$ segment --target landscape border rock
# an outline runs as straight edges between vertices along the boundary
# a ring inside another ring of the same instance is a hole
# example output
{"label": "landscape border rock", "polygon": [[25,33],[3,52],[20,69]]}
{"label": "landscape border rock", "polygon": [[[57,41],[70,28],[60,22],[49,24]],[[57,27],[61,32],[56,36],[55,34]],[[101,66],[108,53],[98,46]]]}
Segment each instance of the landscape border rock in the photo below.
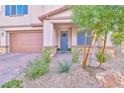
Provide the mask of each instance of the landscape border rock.
{"label": "landscape border rock", "polygon": [[96,78],[99,83],[101,87],[106,88],[124,88],[124,76],[119,72],[111,70],[108,71],[107,71],[100,73],[96,74]]}

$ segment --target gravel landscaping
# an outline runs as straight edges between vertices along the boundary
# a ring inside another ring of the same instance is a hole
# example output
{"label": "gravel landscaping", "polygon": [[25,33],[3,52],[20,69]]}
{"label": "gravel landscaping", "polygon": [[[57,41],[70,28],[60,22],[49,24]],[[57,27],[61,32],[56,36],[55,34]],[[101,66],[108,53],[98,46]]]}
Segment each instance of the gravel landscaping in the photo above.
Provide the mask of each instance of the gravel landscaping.
{"label": "gravel landscaping", "polygon": [[119,71],[120,72],[124,75],[124,65],[123,61],[124,59],[122,54],[120,57],[118,57],[112,58],[112,59],[107,62],[108,63],[103,64],[101,68],[97,68],[98,62],[96,62],[92,63],[92,66],[89,65],[82,69],[80,63],[73,63],[71,67],[71,69],[69,73],[59,73],[58,68],[59,67],[58,62],[70,62],[71,60],[71,55],[69,54],[57,54],[53,59],[51,63],[50,62],[49,72],[46,74],[35,80],[30,80],[25,77],[23,73],[16,78],[17,79],[23,80],[23,84],[25,88],[97,88],[101,87],[97,81],[96,78],[96,74],[99,73],[109,70]]}

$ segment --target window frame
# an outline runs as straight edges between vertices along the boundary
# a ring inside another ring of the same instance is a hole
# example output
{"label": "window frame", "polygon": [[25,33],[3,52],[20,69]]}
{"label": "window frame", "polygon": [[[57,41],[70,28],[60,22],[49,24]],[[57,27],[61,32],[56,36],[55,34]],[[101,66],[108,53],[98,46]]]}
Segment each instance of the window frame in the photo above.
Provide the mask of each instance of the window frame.
{"label": "window frame", "polygon": [[[28,15],[28,5],[15,5],[16,7],[16,14],[12,14],[12,6],[15,6],[13,5],[6,5],[5,8],[5,16],[8,16],[12,17],[17,16],[21,16]],[[22,7],[21,11],[22,9],[22,13],[19,14],[18,10],[19,12],[18,8],[19,6],[23,6]],[[24,13],[24,6],[27,6],[27,13]],[[9,14],[7,15],[7,11],[6,6],[10,7],[9,8]]]}
{"label": "window frame", "polygon": [[[77,46],[84,46],[85,37],[86,31],[81,31],[83,32],[77,32]],[[88,41],[87,40],[90,39],[92,39],[92,33],[91,30],[86,40],[86,45],[87,46],[91,45],[90,44],[90,41],[92,40]],[[82,40],[84,40],[82,44],[79,43],[78,36],[80,33],[82,37]],[[85,33],[84,35],[82,34]]]}

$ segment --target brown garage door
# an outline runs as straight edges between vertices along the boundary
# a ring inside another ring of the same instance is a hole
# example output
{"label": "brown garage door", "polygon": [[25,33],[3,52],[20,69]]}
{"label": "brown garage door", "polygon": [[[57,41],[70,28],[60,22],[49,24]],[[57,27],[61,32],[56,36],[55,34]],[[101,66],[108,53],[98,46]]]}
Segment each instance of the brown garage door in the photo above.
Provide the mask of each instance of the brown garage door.
{"label": "brown garage door", "polygon": [[10,52],[15,53],[36,53],[41,52],[41,49],[43,45],[43,33],[41,32],[20,32],[22,33],[18,32],[19,33],[15,32],[17,33],[10,33]]}

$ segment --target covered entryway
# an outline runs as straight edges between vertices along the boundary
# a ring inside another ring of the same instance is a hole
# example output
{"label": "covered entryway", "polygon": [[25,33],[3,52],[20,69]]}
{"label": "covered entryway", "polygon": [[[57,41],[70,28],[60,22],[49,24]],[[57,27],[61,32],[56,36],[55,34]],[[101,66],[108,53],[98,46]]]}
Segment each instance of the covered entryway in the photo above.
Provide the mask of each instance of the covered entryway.
{"label": "covered entryway", "polygon": [[20,32],[10,32],[10,52],[13,53],[40,53],[43,45],[43,32],[39,31],[29,31],[25,32],[24,31]]}
{"label": "covered entryway", "polygon": [[44,14],[39,17],[39,18],[43,24],[44,38],[44,42],[43,42],[44,47],[56,48],[62,52],[67,52],[69,48],[74,47],[72,46],[77,46],[77,29],[74,28],[76,28],[72,22],[71,14],[72,16],[72,14],[69,7],[63,6],[65,7],[61,7],[57,9],[55,9]]}

